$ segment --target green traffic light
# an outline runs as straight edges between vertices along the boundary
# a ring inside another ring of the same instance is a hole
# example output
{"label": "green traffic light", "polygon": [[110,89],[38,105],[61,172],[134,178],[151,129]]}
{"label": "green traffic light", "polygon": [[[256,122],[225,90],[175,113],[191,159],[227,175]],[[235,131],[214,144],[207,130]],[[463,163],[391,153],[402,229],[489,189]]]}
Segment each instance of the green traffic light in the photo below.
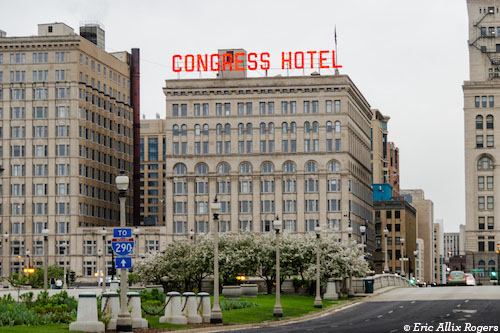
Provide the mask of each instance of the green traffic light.
{"label": "green traffic light", "polygon": [[497,272],[495,271],[491,271],[493,272],[490,272],[491,277],[496,277],[497,276]]}

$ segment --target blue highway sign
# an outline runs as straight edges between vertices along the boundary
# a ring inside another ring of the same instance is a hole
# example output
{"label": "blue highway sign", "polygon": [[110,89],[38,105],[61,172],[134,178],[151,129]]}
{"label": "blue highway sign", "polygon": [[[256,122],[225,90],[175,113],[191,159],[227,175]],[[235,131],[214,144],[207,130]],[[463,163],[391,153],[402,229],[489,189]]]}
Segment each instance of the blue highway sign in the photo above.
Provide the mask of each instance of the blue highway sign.
{"label": "blue highway sign", "polygon": [[115,264],[117,269],[128,269],[132,268],[132,258],[130,257],[117,257],[119,258],[115,258]]}
{"label": "blue highway sign", "polygon": [[132,238],[130,239],[113,239],[112,243],[111,243],[114,253],[119,256],[124,256],[128,255],[133,252],[134,247],[135,243]]}
{"label": "blue highway sign", "polygon": [[132,236],[132,229],[130,228],[114,228],[113,231],[113,237],[116,238],[131,238]]}

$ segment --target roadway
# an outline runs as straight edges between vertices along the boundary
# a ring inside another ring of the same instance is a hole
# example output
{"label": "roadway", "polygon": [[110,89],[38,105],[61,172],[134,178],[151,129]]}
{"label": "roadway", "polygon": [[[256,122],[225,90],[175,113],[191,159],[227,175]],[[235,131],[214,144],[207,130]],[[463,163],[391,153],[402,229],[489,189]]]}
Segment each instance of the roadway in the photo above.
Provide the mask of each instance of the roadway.
{"label": "roadway", "polygon": [[444,287],[422,288],[399,288],[377,296],[371,297],[355,305],[334,313],[316,319],[279,326],[241,330],[237,332],[335,332],[354,332],[358,333],[367,332],[450,332],[454,331],[469,332],[500,332],[500,286],[478,286],[476,287]]}

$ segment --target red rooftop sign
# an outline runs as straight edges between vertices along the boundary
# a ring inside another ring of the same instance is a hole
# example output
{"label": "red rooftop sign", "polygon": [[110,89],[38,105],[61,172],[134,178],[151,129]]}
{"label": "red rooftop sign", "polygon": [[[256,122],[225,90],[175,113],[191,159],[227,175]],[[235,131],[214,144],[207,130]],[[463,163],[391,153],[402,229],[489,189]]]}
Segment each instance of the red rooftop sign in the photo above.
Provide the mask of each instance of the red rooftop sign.
{"label": "red rooftop sign", "polygon": [[[177,54],[172,56],[172,67],[174,72],[198,72],[219,71],[270,70],[270,54],[267,52],[258,53],[252,52],[246,54],[242,52],[236,52],[234,53],[212,54],[191,54],[181,55]],[[335,50],[322,50],[320,51],[309,51],[281,52],[281,69],[312,69],[316,68],[325,69],[341,68],[342,66],[336,64]]]}

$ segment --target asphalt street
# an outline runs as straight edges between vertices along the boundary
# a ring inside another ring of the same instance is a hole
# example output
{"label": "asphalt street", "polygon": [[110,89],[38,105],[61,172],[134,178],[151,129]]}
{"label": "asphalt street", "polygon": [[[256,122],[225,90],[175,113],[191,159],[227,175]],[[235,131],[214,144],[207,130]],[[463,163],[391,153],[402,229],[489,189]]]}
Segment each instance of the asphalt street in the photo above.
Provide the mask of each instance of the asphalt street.
{"label": "asphalt street", "polygon": [[482,287],[443,287],[410,289],[402,288],[374,297],[369,300],[330,315],[308,321],[279,326],[236,331],[238,332],[354,332],[358,333],[367,332],[476,332],[500,332],[500,287]]}

